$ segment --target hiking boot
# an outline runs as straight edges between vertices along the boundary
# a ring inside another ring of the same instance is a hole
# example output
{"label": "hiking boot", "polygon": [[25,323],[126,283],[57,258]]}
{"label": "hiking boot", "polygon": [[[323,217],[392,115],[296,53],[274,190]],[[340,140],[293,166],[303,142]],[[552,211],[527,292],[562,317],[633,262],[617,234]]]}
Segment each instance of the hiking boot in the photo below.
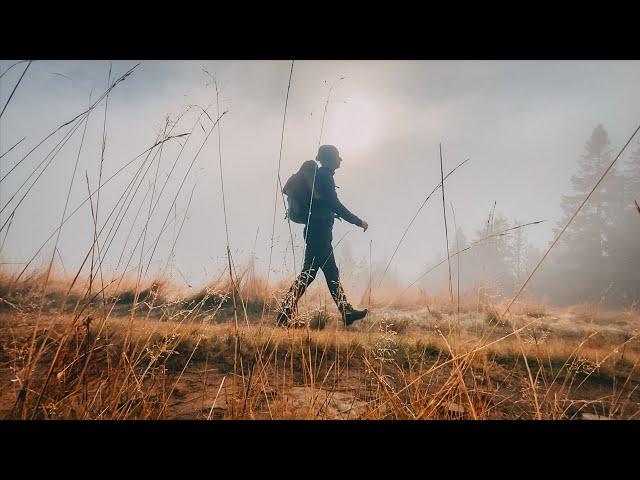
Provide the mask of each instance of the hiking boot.
{"label": "hiking boot", "polygon": [[368,311],[367,309],[362,310],[358,310],[354,309],[351,305],[347,304],[341,312],[346,326],[349,326],[354,323],[354,322],[363,318],[367,315]]}

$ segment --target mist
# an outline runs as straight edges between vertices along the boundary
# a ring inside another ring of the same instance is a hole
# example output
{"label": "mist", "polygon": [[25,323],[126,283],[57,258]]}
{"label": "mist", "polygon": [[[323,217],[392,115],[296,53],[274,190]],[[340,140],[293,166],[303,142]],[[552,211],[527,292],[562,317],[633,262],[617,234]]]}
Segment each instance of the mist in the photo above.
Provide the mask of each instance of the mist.
{"label": "mist", "polygon": [[[47,157],[73,125],[63,128],[30,154],[43,138],[90,106],[114,80],[138,63],[133,61],[33,61],[0,120],[0,188],[1,263],[18,270],[45,244],[32,267],[44,266],[54,256],[57,270],[75,274],[93,243],[95,197],[64,223],[54,254],[55,235],[65,209],[68,216],[101,183],[117,173],[100,191],[97,227],[104,225],[104,269],[111,272],[144,264],[147,279],[162,274],[178,284],[196,289],[220,275],[227,263],[227,236],[235,263],[241,266],[254,257],[256,270],[274,281],[293,278],[302,264],[302,225],[293,225],[290,233],[278,187],[306,160],[313,159],[319,144],[336,144],[344,161],[335,178],[341,202],[371,225],[367,232],[339,220],[334,227],[334,246],[345,285],[359,299],[372,277],[374,287],[415,287],[448,294],[449,278],[455,291],[475,292],[484,287],[495,295],[512,296],[638,124],[640,61],[294,61],[283,133],[283,121],[291,61],[141,61],[139,66],[102,101],[51,160]],[[640,141],[634,140],[530,284],[527,294],[561,304],[590,301],[629,304],[639,299],[640,216],[633,202],[640,199]],[[445,181],[448,245],[445,234],[441,191],[434,193],[400,243],[401,238],[425,198],[441,180],[439,146],[442,145],[444,175],[466,159],[470,159]],[[111,242],[108,234],[123,191],[132,179],[137,189]],[[147,177],[135,174],[145,161],[144,155],[117,174],[120,169],[157,142],[170,129],[173,135],[194,133],[168,141],[149,158]],[[21,63],[0,78],[0,104],[5,105],[26,64]],[[503,236],[496,236],[452,258],[450,277],[447,256],[508,228],[543,220]],[[1,73],[16,62],[1,60]],[[445,259],[442,264],[423,278],[423,274]]]}

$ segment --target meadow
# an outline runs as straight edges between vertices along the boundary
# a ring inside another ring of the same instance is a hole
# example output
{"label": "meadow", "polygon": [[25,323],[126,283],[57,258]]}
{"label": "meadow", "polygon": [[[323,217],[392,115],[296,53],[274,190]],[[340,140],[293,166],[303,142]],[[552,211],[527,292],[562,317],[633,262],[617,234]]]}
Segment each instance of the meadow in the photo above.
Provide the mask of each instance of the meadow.
{"label": "meadow", "polygon": [[[242,269],[233,258],[227,220],[220,121],[227,111],[220,108],[217,80],[206,71],[215,86],[215,101],[205,108],[193,104],[172,120],[168,117],[152,145],[134,158],[117,159],[111,175],[103,174],[109,94],[134,73],[137,65],[118,77],[109,70],[107,90],[91,99],[89,108],[58,127],[1,173],[0,185],[17,186],[1,208],[3,214],[1,253],[24,200],[33,198],[33,188],[70,139],[81,137],[69,186],[58,226],[30,258],[13,269],[4,264],[0,270],[0,419],[470,419],[636,419],[639,414],[640,311],[634,303],[616,308],[595,302],[560,308],[523,294],[528,283],[635,136],[638,128],[574,210],[513,296],[492,298],[481,285],[453,294],[451,258],[493,238],[500,238],[535,221],[497,231],[487,228],[486,237],[456,251],[447,228],[445,180],[467,161],[445,174],[440,150],[440,183],[432,189],[406,227],[381,276],[371,277],[362,303],[371,313],[346,329],[335,308],[313,289],[304,296],[296,323],[289,328],[275,327],[276,308],[292,278],[270,279],[277,207],[284,202],[280,172],[289,92],[294,65],[292,61],[282,121],[267,278],[256,273],[251,262]],[[223,253],[226,267],[202,289],[174,285],[166,274],[188,213],[195,188],[185,197],[187,180],[198,176],[194,166],[210,137],[216,138],[221,198],[226,244],[211,245],[211,251]],[[447,254],[439,265],[449,266],[449,292],[428,292],[413,284],[403,290],[379,286],[416,217],[432,196],[442,205]],[[92,221],[78,269],[66,273],[59,250],[62,229],[78,211]],[[104,104],[99,157],[90,156],[96,175],[76,175],[90,114]],[[159,174],[162,156],[175,159],[168,173]],[[6,103],[6,108],[32,62],[28,63]],[[333,84],[324,104],[319,144]],[[111,181],[131,166],[128,181]],[[157,274],[149,268],[154,260],[164,264]],[[83,201],[77,203],[70,193],[81,189]],[[39,199],[45,211],[55,210],[44,197]],[[116,194],[100,196],[108,183]],[[21,140],[2,153],[2,157],[20,145]],[[173,239],[161,237],[173,227]],[[11,185],[21,169],[31,167]],[[185,209],[177,214],[178,197]]]}
{"label": "meadow", "polygon": [[105,292],[104,297],[82,295],[82,290],[55,289],[66,282],[54,282],[46,295],[39,294],[42,274],[24,280],[10,292],[6,282],[2,287],[2,312],[0,316],[0,417],[18,419],[609,419],[636,419],[640,410],[638,363],[640,356],[637,327],[640,316],[638,309],[611,310],[588,304],[560,309],[538,304],[516,304],[507,319],[499,320],[499,305],[464,296],[459,305],[450,303],[446,296],[409,298],[392,309],[373,303],[369,317],[345,329],[335,307],[318,306],[320,299],[311,296],[301,304],[299,325],[289,328],[274,326],[274,302],[283,289],[268,289],[258,278],[244,277],[233,290],[223,279],[187,297],[166,283],[155,281],[146,286]]}

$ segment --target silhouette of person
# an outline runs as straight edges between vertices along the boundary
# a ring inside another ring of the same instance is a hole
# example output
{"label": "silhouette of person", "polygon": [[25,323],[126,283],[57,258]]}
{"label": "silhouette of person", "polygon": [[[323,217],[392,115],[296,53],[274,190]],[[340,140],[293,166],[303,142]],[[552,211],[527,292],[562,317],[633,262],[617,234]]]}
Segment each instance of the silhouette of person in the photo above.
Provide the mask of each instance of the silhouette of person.
{"label": "silhouette of person", "polygon": [[[283,300],[278,311],[277,324],[283,326],[291,324],[297,313],[297,303],[309,285],[314,280],[319,269],[323,271],[329,290],[347,326],[367,315],[367,310],[356,310],[348,302],[340,281],[332,245],[332,230],[335,216],[367,230],[368,224],[347,209],[338,199],[334,179],[335,170],[339,168],[342,161],[337,148],[332,145],[321,145],[315,160],[322,165],[315,171],[315,182],[311,176],[313,188],[313,198],[310,204],[310,213],[303,232],[306,244],[304,263],[302,271],[288,291]],[[307,164],[313,161],[307,161],[306,169],[310,168]]]}

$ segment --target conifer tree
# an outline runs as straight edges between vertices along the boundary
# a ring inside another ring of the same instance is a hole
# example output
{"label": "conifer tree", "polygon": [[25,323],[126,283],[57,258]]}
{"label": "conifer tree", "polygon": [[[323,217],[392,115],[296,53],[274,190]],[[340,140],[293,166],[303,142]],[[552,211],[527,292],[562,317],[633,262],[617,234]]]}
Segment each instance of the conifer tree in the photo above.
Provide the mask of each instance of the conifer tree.
{"label": "conifer tree", "polygon": [[[615,249],[611,238],[623,223],[624,197],[624,177],[615,166],[600,185],[563,235],[555,256],[558,269],[554,272],[561,284],[566,285],[574,301],[585,300],[601,294],[615,281],[615,266],[610,257]],[[555,231],[556,235],[591,190],[612,160],[613,149],[606,130],[599,124],[593,131],[585,146],[585,151],[578,163],[578,171],[571,177],[572,194],[562,196],[561,205],[564,214]]]}

